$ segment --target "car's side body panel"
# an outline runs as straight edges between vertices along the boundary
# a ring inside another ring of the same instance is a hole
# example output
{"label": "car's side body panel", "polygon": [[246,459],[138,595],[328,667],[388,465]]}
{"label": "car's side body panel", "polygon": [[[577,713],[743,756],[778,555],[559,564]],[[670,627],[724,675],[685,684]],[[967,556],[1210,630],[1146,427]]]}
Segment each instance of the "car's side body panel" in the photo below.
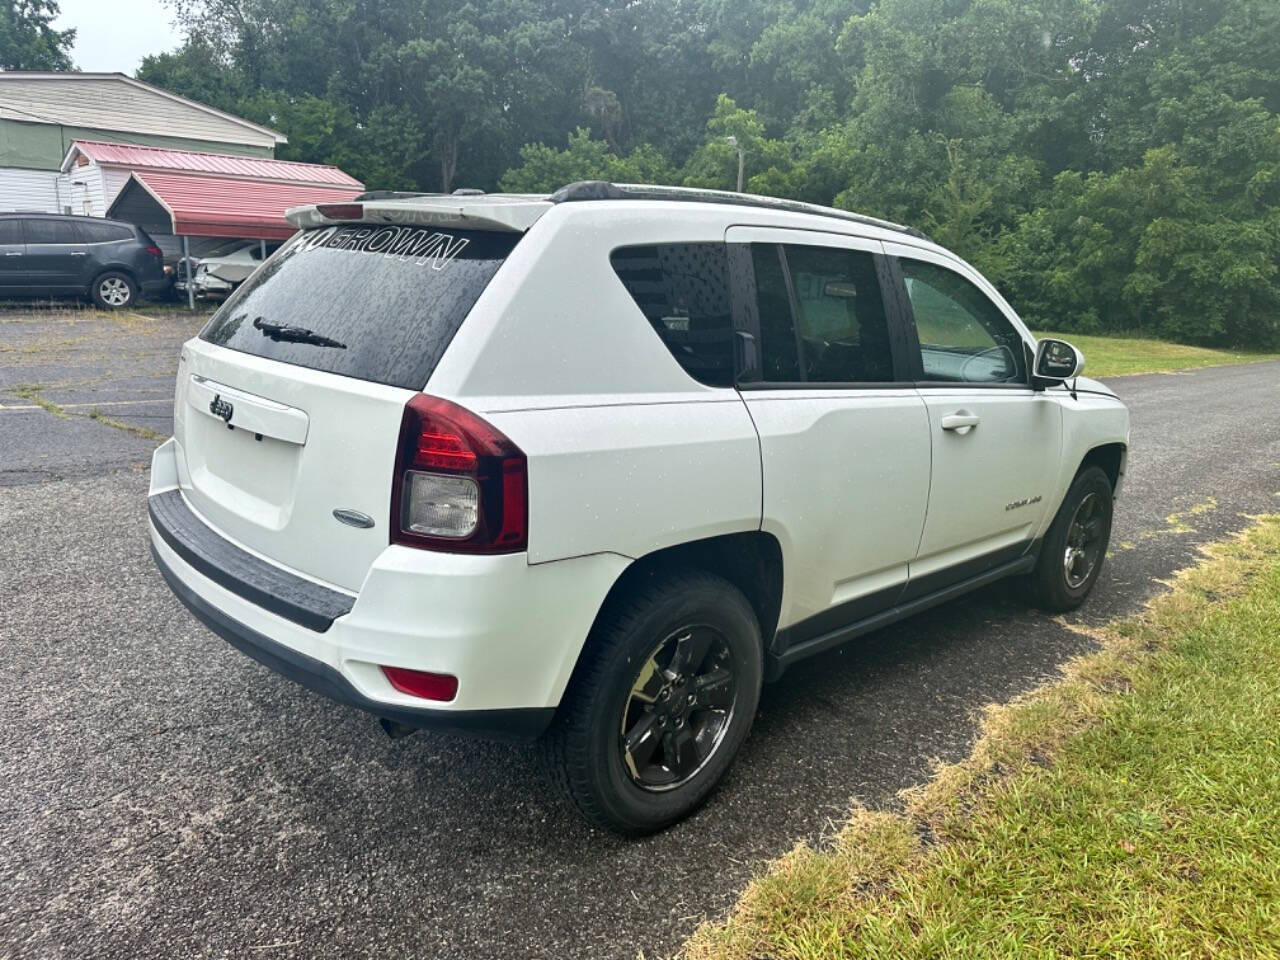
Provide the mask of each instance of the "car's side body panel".
{"label": "car's side body panel", "polygon": [[1043,394],[1058,404],[1062,412],[1062,467],[1057,476],[1049,507],[1041,522],[1040,535],[1047,530],[1080,466],[1091,451],[1104,446],[1122,447],[1119,478],[1113,494],[1118,497],[1121,493],[1130,444],[1130,415],[1124,404],[1101,383],[1081,377],[1076,384],[1077,390],[1074,394],[1065,386],[1048,388]]}
{"label": "car's side body panel", "polygon": [[835,609],[861,610],[856,603],[877,597],[887,606],[906,583],[909,563],[914,559],[924,523],[929,488],[930,458],[927,415],[921,398],[911,389],[750,391],[745,400],[760,433],[764,478],[763,530],[774,535],[781,545],[785,574],[779,629]]}
{"label": "car's side body panel", "polygon": [[[958,385],[920,391],[928,411],[928,430],[932,443],[933,480],[929,497],[929,516],[912,569],[912,578],[928,575],[1019,543],[1028,544],[1040,528],[1044,515],[1057,505],[1051,501],[1061,472],[1061,409],[1054,400],[1037,393]],[[968,430],[944,430],[944,419],[958,414],[978,417],[978,425]]]}
{"label": "car's side body panel", "polygon": [[487,418],[520,446],[528,458],[530,498],[529,562],[535,564],[604,551],[635,559],[670,546],[719,535],[759,529],[761,502],[759,443],[749,414],[734,390],[724,390],[705,398],[646,402],[644,397],[616,397],[614,404],[576,404],[547,409],[487,413]]}

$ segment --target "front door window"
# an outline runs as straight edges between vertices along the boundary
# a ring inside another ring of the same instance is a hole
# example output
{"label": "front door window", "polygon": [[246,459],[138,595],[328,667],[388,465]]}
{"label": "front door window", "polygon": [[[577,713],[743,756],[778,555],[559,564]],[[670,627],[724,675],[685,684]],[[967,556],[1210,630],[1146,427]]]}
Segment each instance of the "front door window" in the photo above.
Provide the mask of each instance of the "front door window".
{"label": "front door window", "polygon": [[903,259],[901,265],[920,344],[923,379],[927,381],[978,383],[1026,383],[1025,351],[1022,338],[991,300],[970,281],[953,271],[932,263]]}

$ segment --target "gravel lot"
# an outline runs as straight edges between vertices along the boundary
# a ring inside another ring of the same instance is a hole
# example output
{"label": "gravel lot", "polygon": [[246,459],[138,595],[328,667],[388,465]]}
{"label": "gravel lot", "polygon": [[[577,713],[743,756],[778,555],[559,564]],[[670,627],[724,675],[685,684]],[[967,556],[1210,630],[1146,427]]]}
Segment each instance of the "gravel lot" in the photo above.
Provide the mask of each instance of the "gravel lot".
{"label": "gravel lot", "polygon": [[[1065,623],[1028,612],[1008,585],[1000,585],[799,666],[766,692],[755,730],[728,781],[701,814],[658,837],[631,843],[586,828],[542,783],[528,749],[424,734],[391,743],[368,716],[329,703],[272,675],[199,626],[171,596],[150,562],[146,533],[146,465],[157,435],[168,435],[177,346],[201,324],[183,313],[107,317],[84,311],[0,314],[0,641],[9,665],[0,684],[0,957],[554,957],[631,958],[671,952],[701,918],[723,911],[762,863],[840,820],[852,801],[892,805],[897,791],[926,777],[935,758],[956,759],[968,751],[978,707],[1026,691],[1089,641]],[[1134,413],[1134,450],[1108,567],[1080,620],[1094,623],[1137,608],[1196,548],[1280,504],[1280,363],[1115,381]]]}

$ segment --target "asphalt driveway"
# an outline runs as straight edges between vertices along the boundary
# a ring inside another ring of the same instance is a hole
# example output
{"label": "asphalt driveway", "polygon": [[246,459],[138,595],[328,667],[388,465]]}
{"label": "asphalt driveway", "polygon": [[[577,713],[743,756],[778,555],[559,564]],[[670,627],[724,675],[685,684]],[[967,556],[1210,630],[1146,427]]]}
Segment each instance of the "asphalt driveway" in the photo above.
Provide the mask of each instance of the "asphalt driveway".
{"label": "asphalt driveway", "polygon": [[[871,805],[893,804],[896,792],[927,777],[934,758],[959,759],[972,743],[974,710],[1029,689],[1089,642],[1065,625],[1027,610],[1007,585],[998,586],[801,665],[766,691],[753,735],[727,781],[700,815],[657,837],[632,843],[586,828],[543,784],[529,749],[424,734],[391,743],[370,718],[298,689],[235,652],[189,617],[155,573],[146,547],[145,466],[155,435],[166,434],[176,348],[196,324],[178,315],[129,328],[117,320],[48,326],[0,318],[0,647],[6,660],[0,699],[0,957],[637,957],[671,952],[700,919],[723,911],[761,863],[840,820],[854,798]],[[1134,415],[1134,447],[1110,559],[1082,621],[1098,622],[1135,609],[1203,543],[1245,525],[1247,515],[1280,509],[1280,363],[1116,380]]]}

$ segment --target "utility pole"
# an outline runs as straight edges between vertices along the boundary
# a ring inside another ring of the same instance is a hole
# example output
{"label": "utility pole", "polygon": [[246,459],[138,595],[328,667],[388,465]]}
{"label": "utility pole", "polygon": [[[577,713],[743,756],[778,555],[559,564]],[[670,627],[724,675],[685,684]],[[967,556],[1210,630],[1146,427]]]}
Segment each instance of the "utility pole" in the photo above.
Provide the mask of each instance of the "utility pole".
{"label": "utility pole", "polygon": [[737,192],[742,193],[744,182],[745,150],[740,144],[735,135],[730,135],[725,138],[727,143],[732,147],[736,149],[738,155]]}

